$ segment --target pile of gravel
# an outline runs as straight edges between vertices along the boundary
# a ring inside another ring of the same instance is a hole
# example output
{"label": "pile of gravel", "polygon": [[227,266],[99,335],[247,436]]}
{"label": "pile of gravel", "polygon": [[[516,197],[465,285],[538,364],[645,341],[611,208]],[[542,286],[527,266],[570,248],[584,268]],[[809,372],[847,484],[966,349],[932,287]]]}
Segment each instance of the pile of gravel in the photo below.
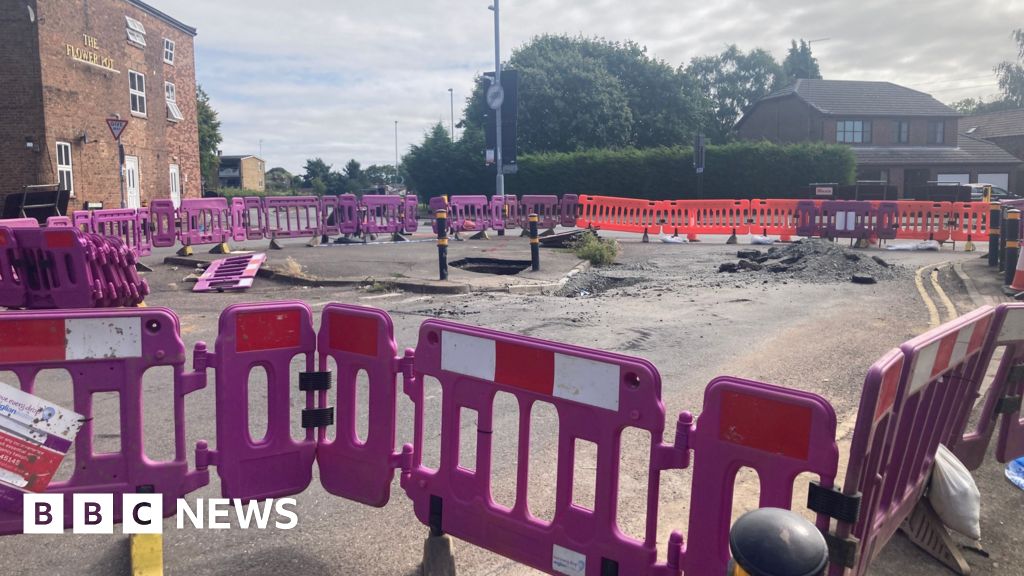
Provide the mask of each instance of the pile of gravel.
{"label": "pile of gravel", "polygon": [[803,239],[782,247],[772,246],[765,252],[755,249],[738,250],[739,261],[722,263],[718,272],[753,274],[774,278],[790,279],[812,283],[835,283],[844,282],[871,283],[902,278],[909,274],[908,270],[900,266],[889,264],[880,257],[848,249],[839,244],[824,239]]}
{"label": "pile of gravel", "polygon": [[632,286],[645,280],[645,278],[637,276],[619,276],[607,275],[592,269],[587,271],[573,275],[554,295],[558,296],[576,298],[585,298],[594,296],[610,290]]}

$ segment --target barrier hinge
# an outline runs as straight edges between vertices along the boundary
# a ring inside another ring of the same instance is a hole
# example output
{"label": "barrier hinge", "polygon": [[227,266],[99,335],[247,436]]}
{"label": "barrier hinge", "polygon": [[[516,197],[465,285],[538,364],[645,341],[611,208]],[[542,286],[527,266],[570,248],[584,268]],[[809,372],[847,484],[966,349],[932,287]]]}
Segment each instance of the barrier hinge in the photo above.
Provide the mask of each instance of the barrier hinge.
{"label": "barrier hinge", "polygon": [[405,353],[403,357],[397,359],[397,371],[402,373],[403,379],[403,386],[406,387],[406,393],[408,393],[408,385],[415,380],[415,372],[414,368],[415,364],[415,351],[410,348],[405,350]]}
{"label": "barrier hinge", "polygon": [[861,494],[849,495],[843,493],[832,488],[824,488],[816,480],[809,483],[807,507],[814,512],[828,516],[844,523],[853,524],[857,522],[859,516],[861,501]]}
{"label": "barrier hinge", "polygon": [[326,408],[303,409],[301,413],[301,426],[306,429],[311,428],[324,428],[334,424],[334,407],[324,407]]}
{"label": "barrier hinge", "polygon": [[678,418],[674,443],[670,445],[662,444],[656,447],[652,464],[657,470],[678,469],[684,469],[690,466],[690,457],[689,436],[693,429],[693,416],[688,412],[681,412]]}
{"label": "barrier hinge", "polygon": [[313,391],[324,391],[332,389],[333,379],[333,374],[329,371],[321,372],[299,372],[299,387],[300,391],[308,392]]}
{"label": "barrier hinge", "polygon": [[1022,404],[1022,397],[1018,395],[1019,396],[1007,396],[1000,398],[997,404],[996,411],[997,414],[1012,414],[1020,411]]}

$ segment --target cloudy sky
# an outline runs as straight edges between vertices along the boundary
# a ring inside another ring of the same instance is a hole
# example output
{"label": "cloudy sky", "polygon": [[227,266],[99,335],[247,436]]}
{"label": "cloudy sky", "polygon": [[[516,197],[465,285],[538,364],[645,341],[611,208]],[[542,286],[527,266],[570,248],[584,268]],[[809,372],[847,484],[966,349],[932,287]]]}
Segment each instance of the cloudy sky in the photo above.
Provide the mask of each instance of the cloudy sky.
{"label": "cloudy sky", "polygon": [[[395,163],[395,120],[398,124],[398,153],[421,141],[423,133],[437,121],[449,122],[449,88],[453,88],[456,123],[475,74],[494,69],[493,16],[484,0],[149,0],[152,5],[197,28],[197,75],[223,121],[224,154],[258,153],[260,147],[269,167],[281,166],[298,173],[307,158],[320,157],[338,169],[352,157],[364,164]],[[647,47],[649,53],[676,66],[735,42],[743,49],[766,48],[781,61],[792,38],[818,40],[811,45],[826,79],[887,80],[927,92],[946,103],[965,97],[993,97],[998,91],[992,66],[1017,55],[1009,35],[1013,26],[1024,26],[1024,0],[576,0],[502,0],[501,5],[502,58],[507,60],[512,49],[541,33],[567,33],[635,41]]]}

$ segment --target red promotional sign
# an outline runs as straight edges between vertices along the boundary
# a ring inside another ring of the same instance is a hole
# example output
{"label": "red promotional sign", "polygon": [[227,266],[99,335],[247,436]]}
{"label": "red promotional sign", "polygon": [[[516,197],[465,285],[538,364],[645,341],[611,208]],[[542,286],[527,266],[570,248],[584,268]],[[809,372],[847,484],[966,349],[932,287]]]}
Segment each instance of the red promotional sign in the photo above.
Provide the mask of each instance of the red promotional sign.
{"label": "red promotional sign", "polygon": [[106,121],[109,128],[115,140],[119,140],[121,135],[128,124],[127,120],[116,118],[108,118]]}

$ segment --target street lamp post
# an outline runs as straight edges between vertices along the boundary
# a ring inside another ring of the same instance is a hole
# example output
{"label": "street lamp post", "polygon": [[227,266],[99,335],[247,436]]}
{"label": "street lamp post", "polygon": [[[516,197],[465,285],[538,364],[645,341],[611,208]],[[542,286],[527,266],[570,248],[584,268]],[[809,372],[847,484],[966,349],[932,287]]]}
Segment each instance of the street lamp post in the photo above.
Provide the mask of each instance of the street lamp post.
{"label": "street lamp post", "polygon": [[451,121],[451,133],[450,135],[453,143],[455,139],[454,124],[454,107],[453,92],[453,88],[448,88],[448,90],[450,97],[451,117],[450,115]]}
{"label": "street lamp post", "polygon": [[395,182],[397,184],[399,177],[399,165],[398,142],[398,121],[396,120],[394,121],[395,133]]}
{"label": "street lamp post", "polygon": [[[502,160],[502,115],[501,104],[495,110],[495,114],[496,128],[495,132],[496,140],[496,152],[495,156],[497,172],[496,179],[496,195],[500,197],[504,197],[504,184]],[[500,35],[500,25],[499,0],[493,0],[493,4],[489,7],[494,13],[495,64],[495,68],[494,85],[501,87]]]}

